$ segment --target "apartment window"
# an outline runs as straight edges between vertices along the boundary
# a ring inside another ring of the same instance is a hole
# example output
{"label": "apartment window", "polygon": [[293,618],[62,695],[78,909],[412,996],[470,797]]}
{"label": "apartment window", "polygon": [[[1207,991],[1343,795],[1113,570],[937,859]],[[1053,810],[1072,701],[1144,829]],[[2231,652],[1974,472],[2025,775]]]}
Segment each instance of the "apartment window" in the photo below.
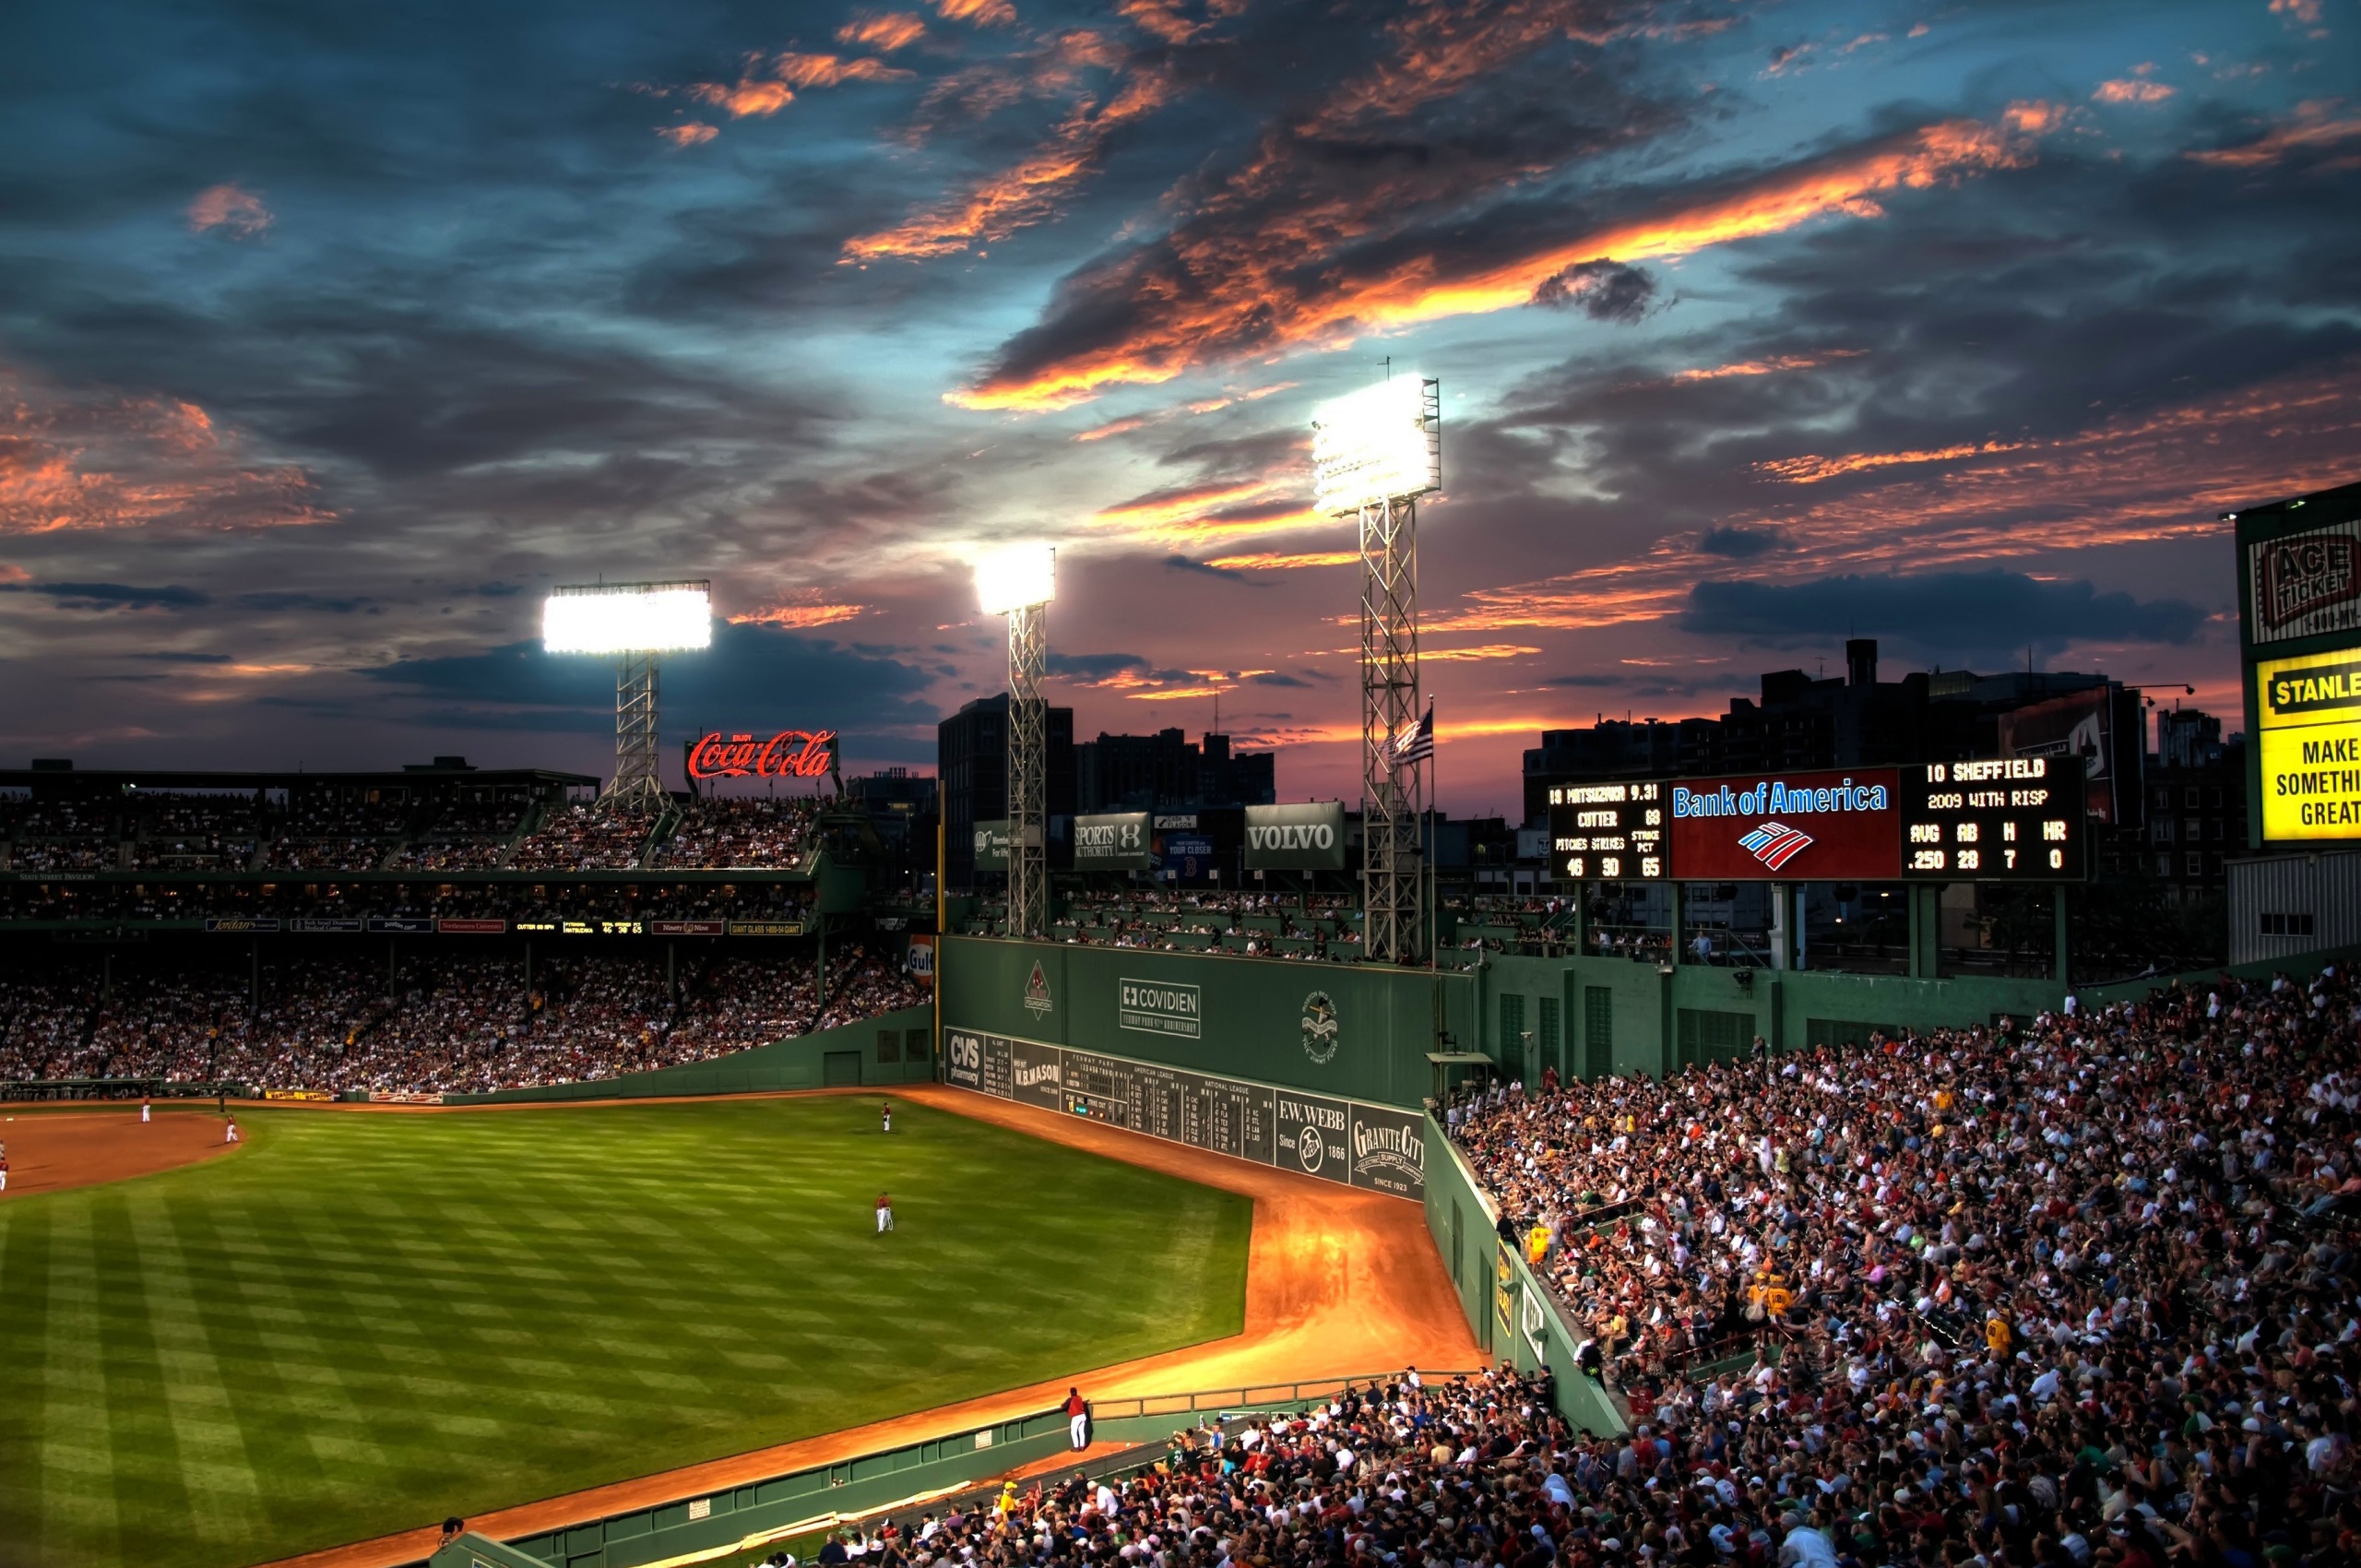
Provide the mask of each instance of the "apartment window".
{"label": "apartment window", "polygon": [[2203,873],[2203,854],[2199,851],[2189,851],[2186,857],[2187,875],[2191,878],[2201,879]]}
{"label": "apartment window", "polygon": [[2187,843],[2195,843],[2201,842],[2203,837],[2201,819],[2192,817],[2185,820],[2183,825],[2182,842]]}
{"label": "apartment window", "polygon": [[2219,788],[2215,788],[2211,790],[2210,803],[2213,809],[2219,810],[2224,806],[2224,791]]}
{"label": "apartment window", "polygon": [[2199,807],[2201,802],[2201,790],[2197,787],[2191,786],[2185,790],[2185,808],[2195,809]]}
{"label": "apartment window", "polygon": [[2172,873],[2172,855],[2168,852],[2161,852],[2156,855],[2156,873],[2159,877],[2169,878]]}
{"label": "apartment window", "polygon": [[2167,844],[2172,841],[2173,832],[2172,819],[2160,817],[2152,824],[2152,841],[2160,844]]}

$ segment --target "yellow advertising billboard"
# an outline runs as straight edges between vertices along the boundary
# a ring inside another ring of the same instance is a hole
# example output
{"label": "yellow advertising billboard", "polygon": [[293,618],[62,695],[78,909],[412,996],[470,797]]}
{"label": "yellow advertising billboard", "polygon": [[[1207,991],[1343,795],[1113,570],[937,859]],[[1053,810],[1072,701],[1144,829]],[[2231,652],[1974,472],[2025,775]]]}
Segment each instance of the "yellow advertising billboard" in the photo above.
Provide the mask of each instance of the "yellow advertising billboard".
{"label": "yellow advertising billboard", "polygon": [[2264,837],[2266,842],[2361,838],[2361,648],[2350,648],[2258,662],[2255,668]]}

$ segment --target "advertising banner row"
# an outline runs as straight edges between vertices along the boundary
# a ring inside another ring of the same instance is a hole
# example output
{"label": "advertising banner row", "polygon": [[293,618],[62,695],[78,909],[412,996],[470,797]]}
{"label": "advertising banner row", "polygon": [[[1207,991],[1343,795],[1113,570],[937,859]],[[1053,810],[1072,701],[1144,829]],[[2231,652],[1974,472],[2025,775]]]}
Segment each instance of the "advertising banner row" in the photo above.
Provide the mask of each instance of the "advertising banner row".
{"label": "advertising banner row", "polygon": [[2088,774],[2082,756],[2070,754],[1890,767],[1551,787],[1549,811],[1551,876],[1557,880],[1809,881],[2073,882],[2087,876]]}
{"label": "advertising banner row", "polygon": [[[1216,846],[1199,827],[1195,815],[1135,812],[1077,814],[1072,825],[1073,866],[1075,871],[1145,872],[1193,857],[1210,858]],[[1243,807],[1243,865],[1249,871],[1344,871],[1347,862],[1347,824],[1341,801]],[[979,871],[1007,870],[1010,828],[1005,818],[977,822],[973,830],[973,862]]]}
{"label": "advertising banner row", "polygon": [[950,1028],[944,1034],[947,1076],[953,1085],[1286,1170],[1423,1203],[1425,1189],[1423,1125],[1418,1113],[967,1029]]}
{"label": "advertising banner row", "polygon": [[204,929],[209,932],[244,934],[276,933],[463,934],[495,935],[514,932],[520,934],[602,935],[791,937],[805,934],[807,923],[798,921],[653,920],[625,919],[532,919],[511,921],[502,918],[387,917],[308,917],[293,918],[224,916],[205,918]]}

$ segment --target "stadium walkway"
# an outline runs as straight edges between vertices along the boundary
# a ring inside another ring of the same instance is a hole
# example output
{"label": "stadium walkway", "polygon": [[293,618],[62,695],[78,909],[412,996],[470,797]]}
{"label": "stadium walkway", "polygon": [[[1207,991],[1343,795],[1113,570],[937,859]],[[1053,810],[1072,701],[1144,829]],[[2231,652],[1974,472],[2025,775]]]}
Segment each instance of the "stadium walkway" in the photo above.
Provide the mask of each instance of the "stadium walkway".
{"label": "stadium walkway", "polygon": [[[1417,1205],[945,1087],[913,1084],[892,1091],[894,1096],[1252,1197],[1255,1204],[1243,1332],[1236,1336],[1057,1378],[1018,1389],[476,1516],[469,1526],[494,1538],[509,1538],[718,1490],[1053,1407],[1074,1383],[1095,1400],[1361,1374],[1415,1365],[1436,1369],[1478,1367],[1484,1360],[1462,1315]],[[433,1526],[293,1558],[268,1568],[392,1568],[430,1556],[441,1535]]]}

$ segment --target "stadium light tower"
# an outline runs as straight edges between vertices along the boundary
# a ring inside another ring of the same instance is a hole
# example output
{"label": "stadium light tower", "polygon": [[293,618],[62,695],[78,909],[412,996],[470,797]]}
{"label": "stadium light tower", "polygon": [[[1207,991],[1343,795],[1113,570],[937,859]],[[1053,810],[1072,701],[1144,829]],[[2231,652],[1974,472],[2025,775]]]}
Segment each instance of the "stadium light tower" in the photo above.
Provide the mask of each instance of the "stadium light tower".
{"label": "stadium light tower", "polygon": [[1315,506],[1326,515],[1357,517],[1362,573],[1360,595],[1364,841],[1364,956],[1371,961],[1412,963],[1426,952],[1420,820],[1424,791],[1418,760],[1431,755],[1431,735],[1421,740],[1418,631],[1417,498],[1442,487],[1439,382],[1408,374],[1323,404],[1314,413],[1312,431]]}
{"label": "stadium light tower", "polygon": [[1055,588],[1055,550],[1045,544],[1005,547],[979,558],[974,571],[979,605],[985,614],[1005,614],[1008,624],[1010,710],[1006,778],[1009,827],[1009,929],[1019,936],[1038,936],[1048,930],[1049,885],[1046,861],[1046,708],[1040,687],[1046,673],[1046,618]]}
{"label": "stadium light tower", "polygon": [[544,649],[551,654],[604,654],[617,659],[616,772],[599,803],[611,811],[659,810],[668,802],[658,774],[658,654],[706,648],[712,640],[708,580],[557,586],[544,605]]}

